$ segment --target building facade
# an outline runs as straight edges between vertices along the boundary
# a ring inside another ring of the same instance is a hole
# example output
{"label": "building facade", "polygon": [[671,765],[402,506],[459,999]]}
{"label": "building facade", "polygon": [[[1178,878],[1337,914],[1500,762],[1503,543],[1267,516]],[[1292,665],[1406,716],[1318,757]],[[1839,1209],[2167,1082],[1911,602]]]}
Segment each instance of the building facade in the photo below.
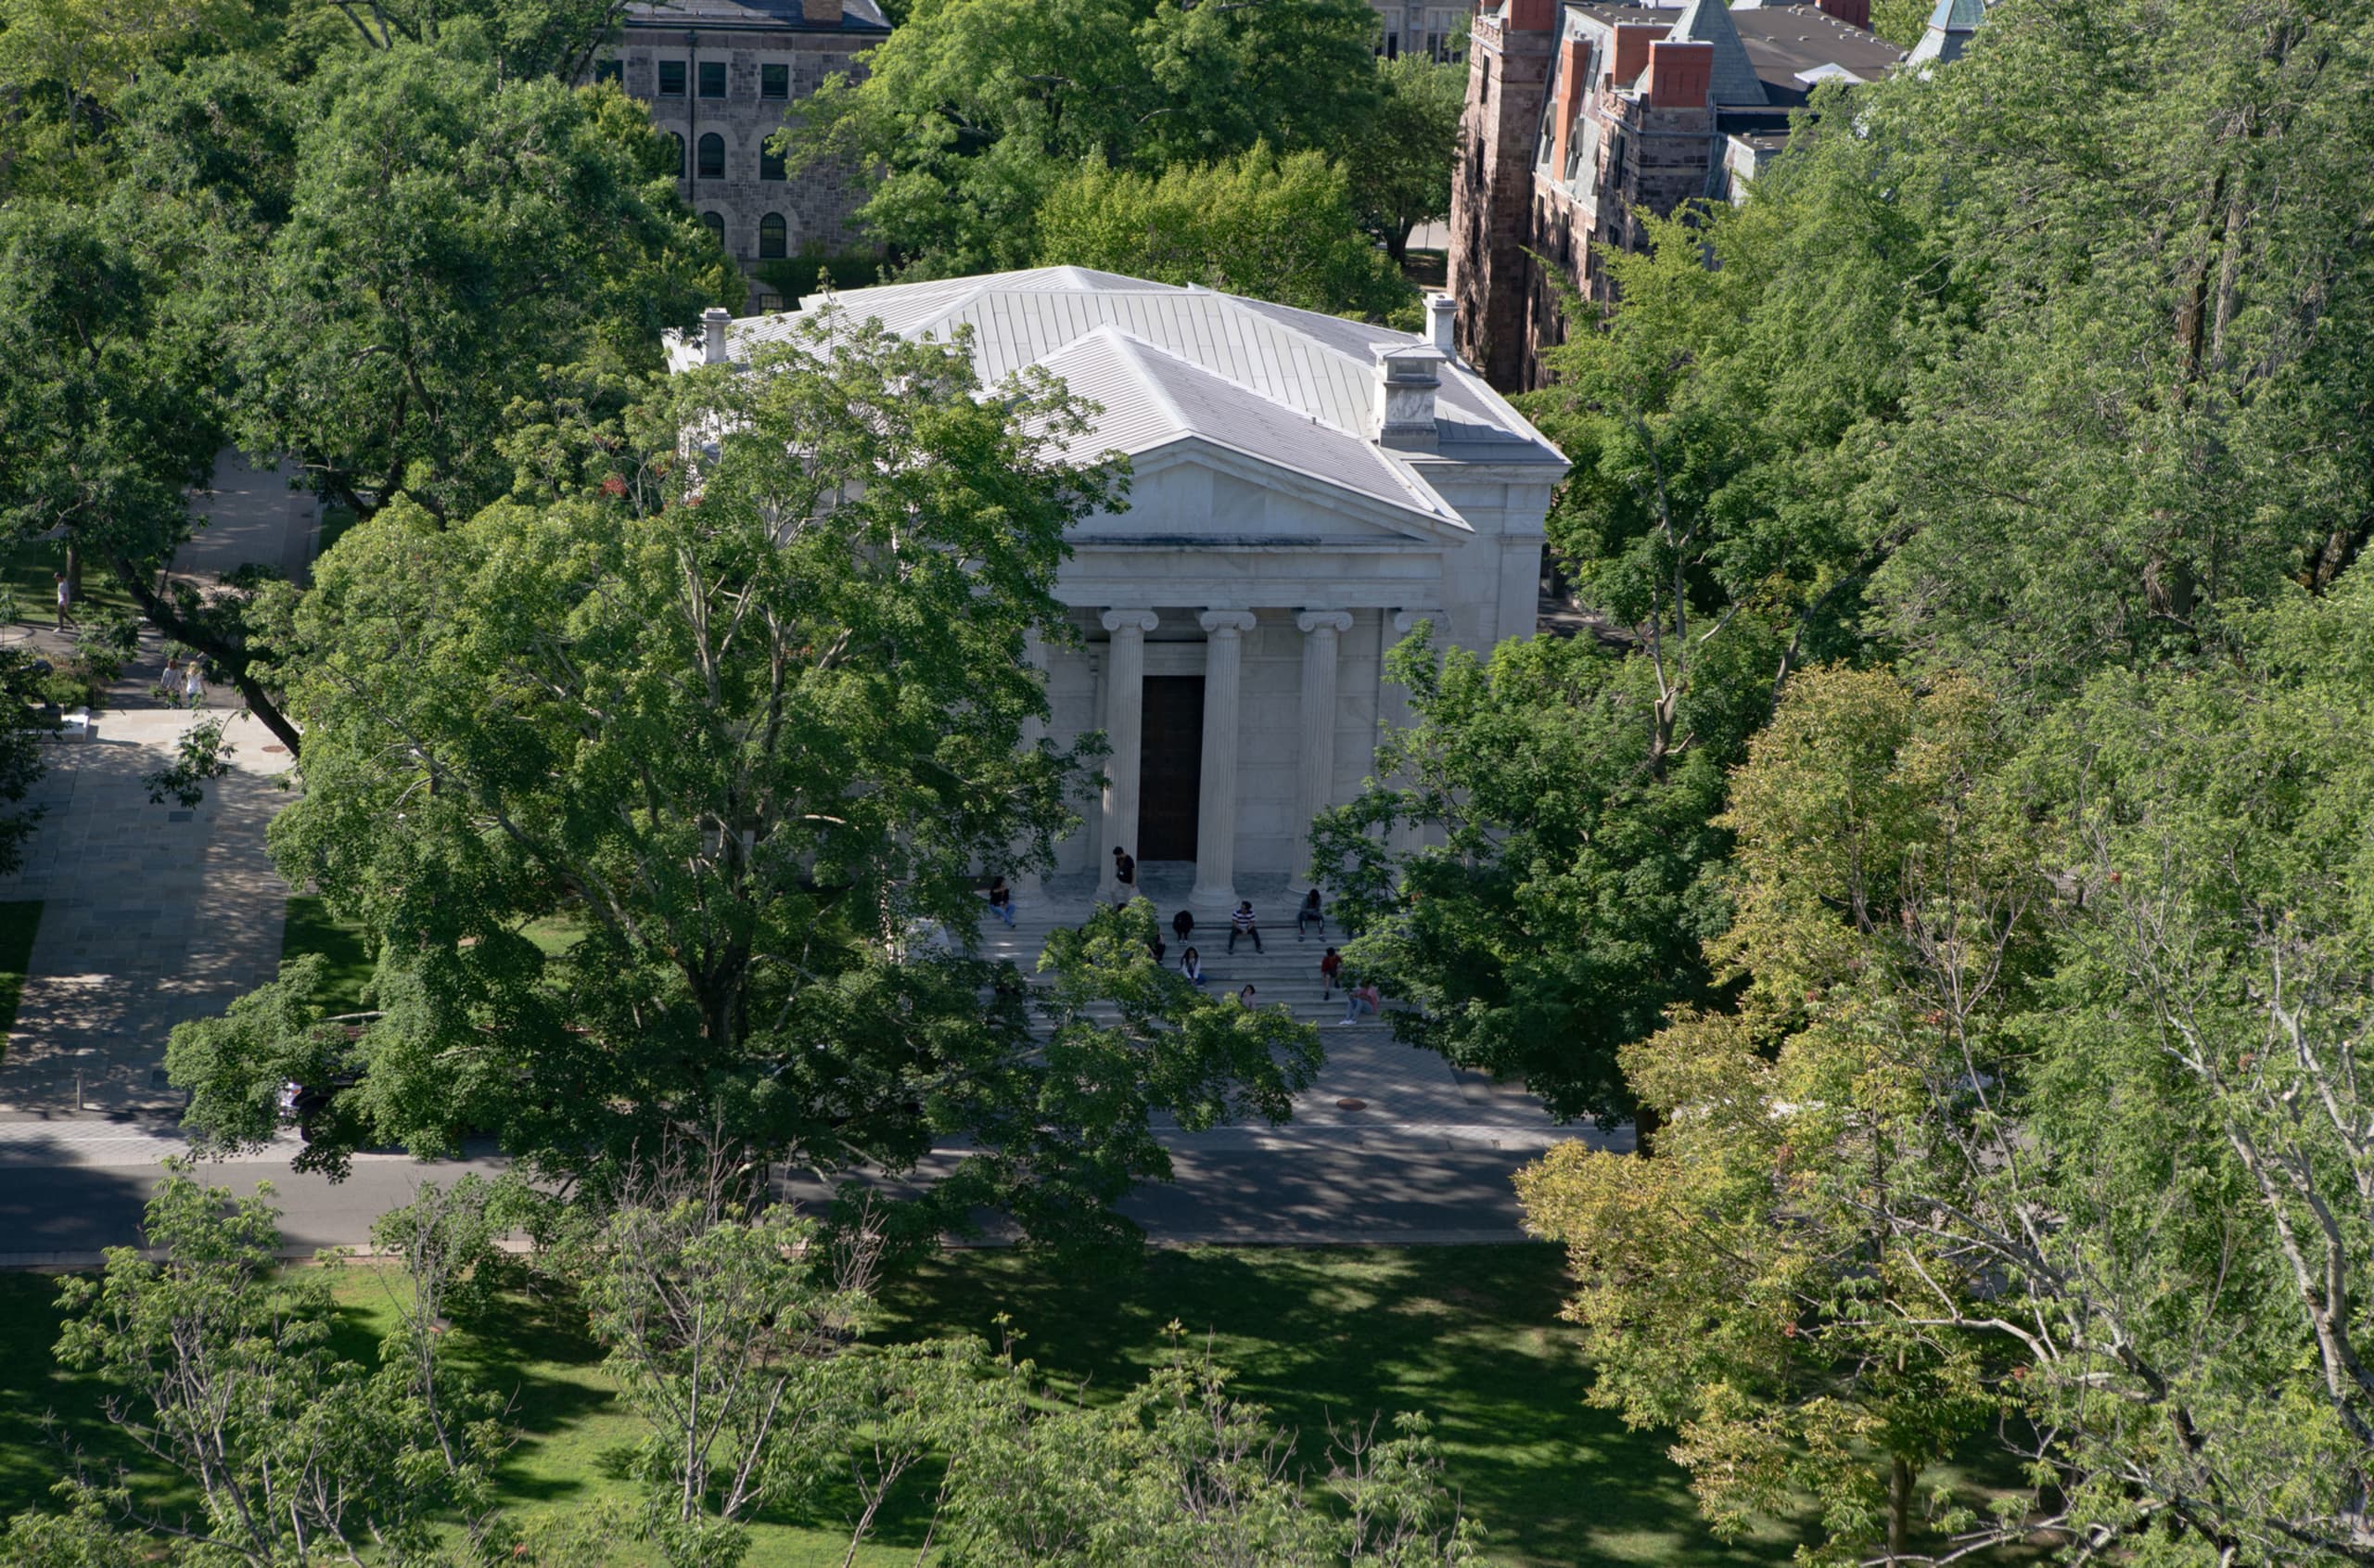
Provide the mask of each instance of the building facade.
{"label": "building facade", "polygon": [[[1480,650],[1534,631],[1548,499],[1567,465],[1557,451],[1450,351],[1448,300],[1424,338],[1255,300],[1066,267],[842,292],[837,307],[909,337],[947,338],[966,325],[984,382],[1040,365],[1104,410],[1076,451],[1126,453],[1133,469],[1127,509],[1079,523],[1056,585],[1073,635],[1042,649],[1055,739],[1103,731],[1111,746],[1105,788],[1079,803],[1086,827],[1059,848],[1059,872],[1109,874],[1114,847],[1144,862],[1192,862],[1194,907],[1218,916],[1232,905],[1239,872],[1306,873],[1308,824],[1321,808],[1351,800],[1371,772],[1380,722],[1405,713],[1403,689],[1385,679],[1384,653],[1424,620],[1441,642]],[[719,312],[696,342],[672,345],[671,363],[737,359],[794,329],[797,314],[728,321]]]}
{"label": "building facade", "polygon": [[[677,142],[680,192],[745,273],[755,276],[760,263],[810,253],[843,254],[866,244],[849,220],[862,198],[849,172],[833,167],[793,170],[765,150],[765,143],[833,72],[862,72],[855,57],[887,38],[889,27],[875,0],[686,0],[681,4],[630,6],[620,37],[595,66],[595,76],[618,81]],[[781,301],[772,289],[760,284],[753,297],[762,309]]]}
{"label": "building facade", "polygon": [[1869,0],[1780,5],[1697,0],[1677,6],[1589,0],[1509,0],[1475,19],[1450,226],[1449,285],[1457,307],[1457,344],[1496,388],[1537,388],[1544,378],[1542,351],[1564,340],[1569,326],[1559,298],[1562,284],[1596,301],[1612,297],[1597,247],[1640,248],[1641,209],[1665,216],[1688,201],[1737,199],[1762,163],[1785,144],[1789,119],[1825,81],[1867,82],[1897,66],[1905,53],[1869,32]]}

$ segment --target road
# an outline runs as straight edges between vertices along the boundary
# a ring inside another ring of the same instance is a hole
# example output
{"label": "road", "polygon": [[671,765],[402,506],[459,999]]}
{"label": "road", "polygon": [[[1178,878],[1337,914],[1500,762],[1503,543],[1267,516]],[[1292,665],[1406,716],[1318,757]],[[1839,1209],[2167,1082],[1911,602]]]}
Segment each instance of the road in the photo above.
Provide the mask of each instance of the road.
{"label": "road", "polygon": [[[1420,1134],[1404,1129],[1313,1128],[1172,1136],[1176,1180],[1142,1188],[1123,1207],[1160,1244],[1416,1244],[1519,1240],[1522,1234],[1509,1176],[1555,1139],[1453,1127]],[[76,1119],[0,1121],[0,1267],[88,1267],[105,1246],[137,1244],[141,1206],[161,1175],[157,1160],[182,1148],[181,1141],[130,1121]],[[423,1165],[400,1154],[363,1154],[343,1183],[289,1170],[293,1143],[257,1157],[202,1165],[204,1179],[243,1193],[270,1180],[290,1252],[364,1243],[376,1217],[408,1201],[419,1181],[500,1171],[505,1163],[495,1154]],[[794,1197],[819,1199],[820,1186],[793,1182]]]}

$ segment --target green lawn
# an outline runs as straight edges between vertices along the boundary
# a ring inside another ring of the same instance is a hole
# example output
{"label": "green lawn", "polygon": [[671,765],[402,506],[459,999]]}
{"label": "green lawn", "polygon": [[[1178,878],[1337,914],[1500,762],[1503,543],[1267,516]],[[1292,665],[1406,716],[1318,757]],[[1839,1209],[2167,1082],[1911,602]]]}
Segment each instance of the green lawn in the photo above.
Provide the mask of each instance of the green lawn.
{"label": "green lawn", "polygon": [[327,963],[327,994],[333,1013],[359,1012],[363,1009],[362,991],[374,974],[375,965],[364,934],[359,926],[336,919],[319,896],[295,896],[287,899],[281,956],[283,962],[309,953],[321,955]]}
{"label": "green lawn", "polygon": [[[51,625],[55,616],[55,575],[66,567],[63,541],[23,541],[0,549],[0,588],[15,595],[17,614],[24,624]],[[140,611],[104,567],[86,558],[78,605],[109,606],[137,617]]]}
{"label": "green lawn", "polygon": [[42,900],[0,901],[0,1053],[5,1053],[6,1037],[13,1027],[43,906]]}
{"label": "green lawn", "polygon": [[[1631,1434],[1581,1402],[1586,1375],[1555,1316],[1563,1272],[1553,1248],[1164,1250],[1127,1274],[1096,1274],[998,1251],[954,1254],[886,1290],[888,1337],[994,1332],[1002,1311],[1026,1337],[1022,1350],[1051,1370],[1089,1379],[1090,1393],[1118,1390],[1164,1353],[1164,1325],[1175,1319],[1239,1374],[1237,1387],[1305,1434],[1315,1460],[1328,1423],[1418,1407],[1430,1413],[1465,1500],[1490,1530],[1490,1561],[1507,1565],[1774,1563],[1788,1556],[1782,1542],[1725,1547],[1704,1535],[1661,1435]],[[522,1300],[493,1332],[456,1332],[451,1344],[514,1403],[525,1436],[504,1471],[504,1492],[523,1510],[570,1512],[618,1491],[623,1457],[638,1434],[578,1325],[549,1305]],[[46,1351],[57,1332],[48,1280],[0,1275],[0,1513],[37,1501],[54,1469],[32,1419],[48,1408],[67,1418],[62,1433],[108,1459],[131,1457],[96,1419],[94,1390],[50,1370]],[[787,1519],[762,1526],[748,1568],[806,1568],[839,1563],[845,1534]],[[355,1268],[340,1284],[358,1356],[387,1308],[382,1275]],[[912,1511],[892,1521],[867,1568],[912,1564],[921,1534]]]}

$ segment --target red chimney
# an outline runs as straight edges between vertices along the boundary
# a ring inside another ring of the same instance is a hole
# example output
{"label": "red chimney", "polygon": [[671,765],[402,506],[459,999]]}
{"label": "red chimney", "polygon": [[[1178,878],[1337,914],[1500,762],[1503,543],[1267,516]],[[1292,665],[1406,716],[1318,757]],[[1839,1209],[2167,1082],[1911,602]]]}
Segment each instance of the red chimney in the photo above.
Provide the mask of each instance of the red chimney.
{"label": "red chimney", "polygon": [[1823,13],[1852,27],[1868,32],[1870,27],[1870,0],[1816,0],[1817,6]]}
{"label": "red chimney", "polygon": [[1557,0],[1510,0],[1506,28],[1510,32],[1548,32],[1555,25],[1558,8]]}
{"label": "red chimney", "polygon": [[1647,65],[1649,45],[1669,30],[1666,26],[1653,24],[1617,24],[1615,28],[1614,59],[1610,70],[1618,88],[1628,88],[1637,81]]}
{"label": "red chimney", "polygon": [[1551,170],[1551,178],[1564,178],[1568,145],[1574,122],[1576,105],[1589,87],[1580,78],[1588,60],[1589,45],[1586,40],[1566,39],[1561,46],[1557,92],[1554,106],[1554,131]]}
{"label": "red chimney", "polygon": [[1714,45],[1704,42],[1660,40],[1651,44],[1646,96],[1649,105],[1664,108],[1704,108],[1710,100]]}

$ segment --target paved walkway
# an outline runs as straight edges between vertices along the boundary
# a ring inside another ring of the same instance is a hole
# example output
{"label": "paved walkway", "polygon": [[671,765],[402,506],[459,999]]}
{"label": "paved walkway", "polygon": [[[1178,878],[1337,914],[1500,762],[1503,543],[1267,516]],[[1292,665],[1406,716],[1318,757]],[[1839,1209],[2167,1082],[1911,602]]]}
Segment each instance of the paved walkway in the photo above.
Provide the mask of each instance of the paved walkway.
{"label": "paved walkway", "polygon": [[0,1061],[0,1111],[47,1115],[178,1108],[182,1098],[162,1077],[166,1037],[174,1023],[220,1012],[232,999],[275,976],[287,890],[264,851],[264,826],[288,797],[270,781],[289,760],[258,722],[243,717],[232,722],[232,773],[210,785],[205,802],[194,810],[149,803],[141,777],[171,761],[173,743],[193,720],[187,712],[156,708],[100,715],[94,740],[56,744],[49,771],[29,797],[47,813],[28,843],[25,867],[0,882],[0,899],[42,899],[44,907],[17,1020]]}
{"label": "paved walkway", "polygon": [[[264,854],[264,825],[288,797],[271,781],[290,760],[273,736],[250,717],[231,723],[232,773],[211,784],[196,810],[149,803],[142,777],[167,765],[193,714],[161,706],[153,692],[162,669],[163,640],[145,626],[140,651],[110,692],[92,740],[60,741],[48,747],[50,769],[27,799],[45,809],[19,874],[0,879],[0,899],[40,899],[45,904],[15,1027],[0,1053],[0,1113],[20,1119],[142,1113],[175,1120],[183,1097],[163,1079],[165,1039],[173,1024],[220,1012],[232,999],[276,975],[287,890]],[[174,576],[206,586],[240,565],[266,563],[300,580],[309,565],[319,516],[313,498],[288,489],[287,475],[259,471],[235,452],[220,458],[212,490],[191,500],[207,522],[175,557]],[[41,627],[31,637],[44,651],[63,651],[68,636]],[[237,707],[236,693],[218,687],[205,700],[216,711]]]}

